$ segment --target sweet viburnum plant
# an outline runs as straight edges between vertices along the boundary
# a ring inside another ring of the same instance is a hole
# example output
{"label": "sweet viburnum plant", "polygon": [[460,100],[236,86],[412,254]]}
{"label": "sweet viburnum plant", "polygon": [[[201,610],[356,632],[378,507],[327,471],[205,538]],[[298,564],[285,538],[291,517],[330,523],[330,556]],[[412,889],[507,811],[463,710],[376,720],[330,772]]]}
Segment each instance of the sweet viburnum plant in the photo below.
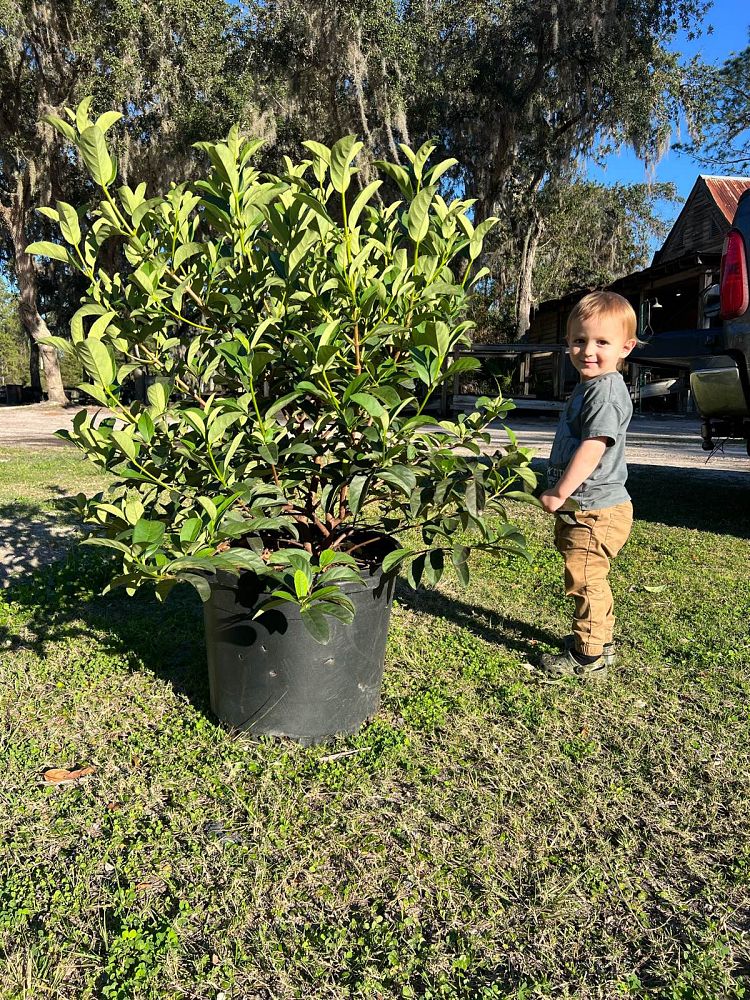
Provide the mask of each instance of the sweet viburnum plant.
{"label": "sweet viburnum plant", "polygon": [[[88,541],[121,552],[124,571],[111,582],[132,592],[148,582],[162,599],[179,581],[188,581],[207,600],[216,571],[253,572],[264,579],[265,600],[258,613],[288,601],[296,603],[310,632],[326,642],[331,616],[348,623],[354,612],[346,591],[378,562],[387,574],[403,568],[411,585],[436,584],[449,562],[465,585],[471,548],[525,555],[523,536],[507,518],[504,500],[528,500],[534,481],[529,452],[516,447],[512,434],[504,451],[487,455],[488,426],[513,405],[499,397],[479,399],[476,412],[441,421],[427,411],[444,384],[479,363],[456,353],[470,342],[464,311],[470,289],[487,271],[472,272],[494,218],[473,227],[467,200],[444,201],[437,182],[455,160],[427,166],[434,142],[415,151],[402,147],[407,166],[377,161],[373,167],[397,185],[403,200],[383,205],[379,194],[382,178],[357,187],[355,161],[363,145],[347,135],[330,148],[313,141],[304,144],[311,155],[297,165],[285,157],[283,174],[262,176],[251,163],[260,141],[244,141],[235,127],[225,142],[197,144],[211,162],[207,179],[171,186],[164,196],[148,197],[145,187],[116,186],[117,167],[104,136],[118,116],[110,112],[91,122],[88,98],[67,119],[48,119],[76,147],[101,195],[96,205],[80,211],[65,202],[41,211],[58,223],[65,244],[33,243],[27,251],[65,261],[89,280],[88,294],[71,322],[72,341],[49,338],[60,350],[72,350],[89,377],[81,388],[112,412],[104,419],[80,411],[66,437],[115,478],[107,491],[79,501],[85,520],[97,530]],[[146,368],[153,378],[146,402],[123,402],[123,386],[134,370]]]}

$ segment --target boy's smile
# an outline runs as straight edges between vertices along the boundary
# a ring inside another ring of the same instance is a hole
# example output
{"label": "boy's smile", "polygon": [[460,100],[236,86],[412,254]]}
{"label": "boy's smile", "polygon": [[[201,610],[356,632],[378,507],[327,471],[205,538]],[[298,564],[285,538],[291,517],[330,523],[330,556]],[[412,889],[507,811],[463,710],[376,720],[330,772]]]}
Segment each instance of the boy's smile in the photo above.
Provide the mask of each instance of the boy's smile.
{"label": "boy's smile", "polygon": [[570,358],[573,365],[579,373],[582,381],[616,371],[619,361],[628,356],[636,344],[636,339],[627,339],[621,319],[617,317],[604,315],[577,321],[571,328],[567,340],[570,350]]}

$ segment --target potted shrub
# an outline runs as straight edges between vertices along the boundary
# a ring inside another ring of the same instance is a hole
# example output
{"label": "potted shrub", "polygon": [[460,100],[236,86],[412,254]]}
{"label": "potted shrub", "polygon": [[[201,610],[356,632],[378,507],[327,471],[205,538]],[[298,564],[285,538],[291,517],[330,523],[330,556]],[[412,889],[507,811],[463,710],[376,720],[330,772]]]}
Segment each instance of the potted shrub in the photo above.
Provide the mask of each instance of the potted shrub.
{"label": "potted shrub", "polygon": [[[72,350],[89,378],[80,388],[112,412],[103,420],[81,411],[66,437],[115,478],[108,491],[78,502],[94,533],[88,542],[118,551],[123,572],[110,582],[131,594],[148,583],[162,600],[179,581],[193,585],[204,601],[212,707],[229,724],[311,740],[356,728],[377,709],[394,577],[401,570],[411,585],[436,584],[449,564],[465,585],[471,549],[524,555],[523,537],[507,517],[504,501],[529,499],[534,482],[529,453],[514,444],[490,456],[488,424],[505,415],[511,404],[501,398],[482,398],[475,413],[440,420],[431,409],[442,389],[477,363],[457,354],[469,341],[464,309],[471,287],[487,273],[474,268],[493,218],[472,226],[469,200],[443,200],[438,181],[455,160],[428,166],[434,143],[403,151],[407,166],[377,161],[369,170],[380,175],[361,183],[355,161],[363,145],[347,135],[330,149],[311,140],[303,163],[286,160],[279,176],[260,175],[251,162],[260,142],[243,140],[235,128],[225,142],[198,144],[211,162],[208,177],[149,198],[145,187],[116,186],[117,167],[104,138],[115,112],[91,122],[88,99],[65,119],[49,119],[78,149],[99,195],[84,211],[63,203],[41,211],[58,223],[65,244],[33,243],[27,250],[66,262],[89,279],[88,294],[71,322],[72,342],[49,338],[60,350]],[[149,372],[147,400],[124,403],[122,385],[135,370]],[[400,190],[401,199],[384,205],[379,194],[384,176]]]}

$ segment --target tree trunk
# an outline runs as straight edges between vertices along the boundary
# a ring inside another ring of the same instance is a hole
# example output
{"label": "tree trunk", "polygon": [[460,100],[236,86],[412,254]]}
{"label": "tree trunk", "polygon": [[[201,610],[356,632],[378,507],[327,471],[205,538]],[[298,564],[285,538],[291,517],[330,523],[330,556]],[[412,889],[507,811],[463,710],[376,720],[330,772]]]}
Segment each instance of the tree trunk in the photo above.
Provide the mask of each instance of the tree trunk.
{"label": "tree trunk", "polygon": [[541,219],[535,214],[525,234],[523,244],[519,268],[516,301],[516,339],[523,337],[530,327],[530,316],[533,298],[533,272],[537,250],[542,231]]}
{"label": "tree trunk", "polygon": [[[37,346],[44,368],[48,401],[67,406],[68,401],[64,388],[57,353],[52,346],[39,343],[40,339],[49,335],[49,330],[37,307],[37,280],[33,257],[25,253],[26,240],[26,220],[30,205],[30,187],[27,169],[19,179],[9,208],[0,205],[0,218],[5,224],[9,232],[15,252],[16,276],[19,289],[19,309],[21,320],[34,348]],[[32,371],[32,388],[37,383],[41,385],[37,363],[36,372]],[[31,350],[32,369],[35,367],[34,357],[37,351]]]}
{"label": "tree trunk", "polygon": [[30,339],[29,362],[29,368],[30,386],[35,400],[42,400],[42,389],[40,359],[40,353],[39,346],[34,339]]}

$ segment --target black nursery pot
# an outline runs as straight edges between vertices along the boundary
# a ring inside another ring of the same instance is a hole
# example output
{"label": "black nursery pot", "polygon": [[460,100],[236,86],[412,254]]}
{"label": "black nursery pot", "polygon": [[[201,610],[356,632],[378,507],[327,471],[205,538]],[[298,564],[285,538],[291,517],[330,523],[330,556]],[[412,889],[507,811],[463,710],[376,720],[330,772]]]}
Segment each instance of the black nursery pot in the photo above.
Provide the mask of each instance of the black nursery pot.
{"label": "black nursery pot", "polygon": [[347,625],[331,618],[331,640],[324,646],[315,641],[303,625],[298,607],[292,604],[266,612],[261,621],[253,620],[254,611],[265,597],[258,577],[248,571],[237,577],[219,571],[212,584],[211,595],[204,608],[211,705],[213,712],[223,722],[251,733],[289,737],[304,744],[314,744],[336,734],[352,733],[378,711],[386,643],[392,605],[395,575],[383,576],[379,564],[360,586],[347,585],[343,588],[355,605],[354,623]]}

